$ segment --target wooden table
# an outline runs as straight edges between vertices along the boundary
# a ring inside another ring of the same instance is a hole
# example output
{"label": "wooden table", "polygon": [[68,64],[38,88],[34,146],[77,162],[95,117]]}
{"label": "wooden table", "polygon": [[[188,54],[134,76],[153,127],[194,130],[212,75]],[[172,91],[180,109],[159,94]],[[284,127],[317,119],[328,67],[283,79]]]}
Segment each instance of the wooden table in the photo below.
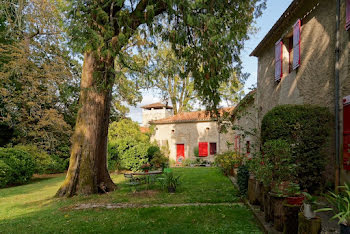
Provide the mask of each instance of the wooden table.
{"label": "wooden table", "polygon": [[134,172],[129,174],[132,174],[134,176],[146,176],[146,183],[148,187],[148,184],[150,184],[149,176],[154,175],[158,175],[163,174],[163,171],[151,171],[147,172]]}

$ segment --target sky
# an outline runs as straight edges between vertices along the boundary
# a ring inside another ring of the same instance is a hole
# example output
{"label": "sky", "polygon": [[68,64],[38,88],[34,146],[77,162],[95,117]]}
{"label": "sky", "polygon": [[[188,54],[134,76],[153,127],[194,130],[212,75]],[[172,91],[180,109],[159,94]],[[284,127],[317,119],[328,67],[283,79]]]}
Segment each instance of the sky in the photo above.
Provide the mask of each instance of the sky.
{"label": "sky", "polygon": [[[250,57],[249,55],[264,37],[287,8],[293,0],[267,0],[267,8],[263,12],[262,16],[257,19],[255,26],[258,30],[254,35],[250,35],[250,39],[246,41],[244,50],[241,53],[241,59],[243,63],[243,72],[249,73],[250,75],[247,81],[246,81],[244,90],[247,93],[252,85],[256,84],[257,80],[257,57]],[[137,107],[130,107],[130,112],[128,115],[131,119],[139,123],[143,122],[142,121],[142,111],[141,106],[161,101],[154,92],[150,91],[146,92],[143,92],[143,98],[142,102],[137,105]]]}

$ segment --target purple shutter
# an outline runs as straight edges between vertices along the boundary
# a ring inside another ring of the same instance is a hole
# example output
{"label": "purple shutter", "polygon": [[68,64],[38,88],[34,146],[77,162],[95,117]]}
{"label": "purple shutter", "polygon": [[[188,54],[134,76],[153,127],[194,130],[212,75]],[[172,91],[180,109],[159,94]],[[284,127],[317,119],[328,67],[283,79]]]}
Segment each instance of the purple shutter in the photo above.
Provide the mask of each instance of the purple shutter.
{"label": "purple shutter", "polygon": [[350,28],[350,0],[346,0],[346,30],[349,30]]}
{"label": "purple shutter", "polygon": [[295,69],[299,67],[300,65],[300,42],[301,26],[301,22],[299,18],[295,24],[294,23],[293,30],[293,69]]}
{"label": "purple shutter", "polygon": [[283,52],[282,47],[283,43],[282,40],[279,40],[275,45],[275,81],[280,81],[283,75],[283,68],[282,64]]}

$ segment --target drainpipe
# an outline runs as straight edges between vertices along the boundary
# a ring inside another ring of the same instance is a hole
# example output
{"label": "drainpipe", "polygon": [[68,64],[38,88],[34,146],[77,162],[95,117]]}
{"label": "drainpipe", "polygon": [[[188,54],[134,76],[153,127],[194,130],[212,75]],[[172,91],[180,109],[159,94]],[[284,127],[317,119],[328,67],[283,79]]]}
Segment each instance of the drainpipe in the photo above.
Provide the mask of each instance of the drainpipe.
{"label": "drainpipe", "polygon": [[340,4],[340,0],[337,0],[336,13],[336,38],[335,59],[335,98],[334,104],[335,106],[335,134],[336,166],[335,185],[337,191],[337,186],[341,185],[340,184],[340,154],[339,147],[340,149],[339,122],[339,73],[340,61],[339,63],[340,57]]}

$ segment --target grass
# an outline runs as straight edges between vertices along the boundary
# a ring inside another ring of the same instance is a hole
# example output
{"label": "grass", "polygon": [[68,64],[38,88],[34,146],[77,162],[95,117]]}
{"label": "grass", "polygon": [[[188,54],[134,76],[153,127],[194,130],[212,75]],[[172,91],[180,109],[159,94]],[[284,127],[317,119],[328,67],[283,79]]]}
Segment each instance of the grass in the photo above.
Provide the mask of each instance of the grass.
{"label": "grass", "polygon": [[175,168],[174,173],[181,176],[181,185],[176,194],[169,194],[159,189],[159,186],[153,186],[151,192],[145,190],[146,186],[140,186],[135,194],[125,182],[123,175],[112,175],[113,179],[118,185],[118,191],[104,195],[78,196],[68,199],[52,198],[65,177],[62,175],[54,178],[38,179],[29,184],[12,188],[0,189],[0,233],[72,233],[91,232],[108,233],[112,232],[123,233],[201,233],[205,232],[226,233],[261,233],[249,210],[240,205],[224,206],[220,205],[196,207],[192,206],[182,207],[158,207],[144,208],[106,209],[102,208],[82,210],[72,210],[71,207],[81,203],[105,203],[166,204],[183,203],[218,203],[227,202],[231,203],[239,201],[236,191],[227,177],[222,176],[217,168]]}

